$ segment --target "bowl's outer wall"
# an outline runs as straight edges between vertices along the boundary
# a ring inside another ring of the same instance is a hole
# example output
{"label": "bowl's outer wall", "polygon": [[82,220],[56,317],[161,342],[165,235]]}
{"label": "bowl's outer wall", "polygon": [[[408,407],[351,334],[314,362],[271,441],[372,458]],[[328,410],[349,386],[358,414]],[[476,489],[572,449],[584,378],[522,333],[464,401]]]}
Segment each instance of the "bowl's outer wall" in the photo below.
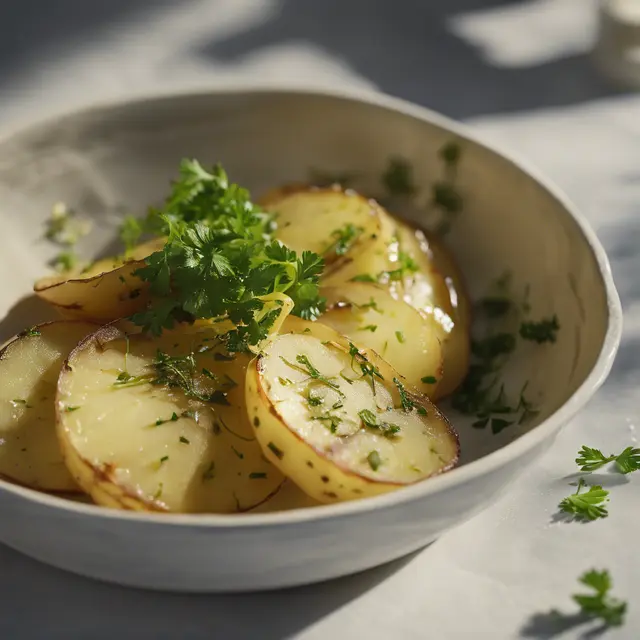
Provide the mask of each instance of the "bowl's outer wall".
{"label": "bowl's outer wall", "polygon": [[[46,319],[43,308],[30,297],[11,308],[27,292],[56,250],[41,243],[42,221],[53,202],[64,200],[95,221],[91,251],[114,251],[115,211],[140,211],[162,198],[182,156],[196,157],[206,164],[221,161],[233,178],[258,193],[284,181],[306,179],[310,168],[358,171],[360,188],[374,192],[390,155],[402,155],[412,162],[417,182],[426,184],[441,174],[436,150],[453,136],[446,125],[373,104],[324,95],[257,92],[167,98],[90,111],[30,129],[0,144],[0,214],[11,223],[4,228],[7,266],[0,291],[0,307],[8,314],[1,326],[0,341],[38,319]],[[395,494],[399,501],[371,502],[371,508],[324,517],[320,508],[312,517],[253,527],[210,527],[131,518],[93,516],[93,508],[64,509],[49,499],[29,500],[0,481],[0,540],[34,557],[82,574],[137,586],[190,591],[259,589],[311,582],[357,571],[406,554],[478,511],[551,441],[547,439],[521,450],[464,484],[447,483],[442,490]],[[524,381],[541,414],[528,425],[514,426],[495,437],[455,419],[461,435],[464,463],[502,449],[558,410],[589,376],[603,348],[609,313],[604,282],[591,246],[564,205],[528,174],[504,157],[474,142],[464,140],[459,183],[465,195],[465,208],[449,239],[473,294],[481,294],[489,282],[509,268],[515,296],[529,286],[533,320],[556,313],[562,326],[556,345],[521,345],[507,369],[508,392],[516,396]],[[603,376],[582,392],[584,404]],[[554,416],[549,438],[562,426]],[[439,478],[424,484],[436,487]]]}
{"label": "bowl's outer wall", "polygon": [[224,592],[262,590],[301,585],[350,574],[385,563],[421,548],[444,532],[482,509],[512,482],[551,442],[545,441],[535,450],[471,482],[460,484],[422,500],[330,519],[305,521],[294,526],[284,523],[280,526],[230,528],[167,524],[161,521],[92,517],[48,504],[36,504],[9,493],[1,497],[2,523],[0,530],[3,542],[15,549],[46,563],[84,576],[130,586],[159,590],[193,592]]}

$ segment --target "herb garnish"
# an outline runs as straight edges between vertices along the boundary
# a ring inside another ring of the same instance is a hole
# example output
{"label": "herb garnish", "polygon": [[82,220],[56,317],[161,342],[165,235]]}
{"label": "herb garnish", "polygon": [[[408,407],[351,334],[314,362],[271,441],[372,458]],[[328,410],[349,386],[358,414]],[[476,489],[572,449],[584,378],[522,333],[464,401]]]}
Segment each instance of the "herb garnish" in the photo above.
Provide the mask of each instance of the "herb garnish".
{"label": "herb garnish", "polygon": [[391,196],[413,196],[417,191],[413,176],[413,169],[409,162],[402,158],[398,157],[391,157],[389,161],[388,165],[381,178],[383,185]]}
{"label": "herb garnish", "polygon": [[607,570],[598,571],[593,569],[583,574],[579,579],[580,583],[592,589],[594,593],[573,595],[573,599],[580,607],[582,613],[594,618],[602,620],[607,626],[619,626],[623,624],[627,608],[627,603],[609,595],[612,585],[610,575]]}
{"label": "herb garnish", "polygon": [[356,330],[361,331],[369,331],[373,333],[377,330],[378,326],[370,324],[362,327],[360,327]]}
{"label": "herb garnish", "polygon": [[307,375],[314,380],[331,388],[337,392],[340,396],[344,397],[344,393],[340,390],[339,386],[328,377],[323,375],[310,361],[307,355],[303,354],[298,354],[295,361],[299,364],[292,363],[282,356],[279,357],[286,365]]}
{"label": "herb garnish", "polygon": [[183,444],[190,444],[190,440],[183,436],[180,436],[179,438],[179,442]]}
{"label": "herb garnish", "polygon": [[533,341],[539,344],[547,342],[556,343],[557,333],[560,327],[557,315],[554,314],[551,318],[541,320],[537,322],[522,322],[519,332],[521,337],[526,340]]}
{"label": "herb garnish", "polygon": [[272,238],[274,230],[273,217],[251,202],[247,191],[229,181],[223,169],[219,165],[207,172],[196,160],[182,160],[180,176],[161,210],[152,209],[143,224],[145,229],[169,238],[164,248],[145,259],[146,266],[135,272],[138,277],[150,283],[150,291],[153,297],[150,307],[131,317],[132,321],[156,336],[179,321],[201,318],[227,318],[237,327],[223,336],[229,352],[242,351],[256,345],[267,336],[281,309],[266,310],[262,297],[275,292],[286,293],[294,302],[293,313],[307,319],[316,319],[325,305],[318,292],[318,280],[323,268],[323,258],[311,252],[303,252],[301,257]]}
{"label": "herb garnish", "polygon": [[362,378],[367,378],[372,389],[373,394],[376,395],[375,382],[376,377],[377,379],[384,380],[378,368],[373,365],[364,354],[360,352],[358,348],[353,343],[349,342],[349,354],[351,357],[351,369],[355,371],[354,364],[358,364]]}
{"label": "herb garnish", "polygon": [[28,328],[23,331],[19,334],[19,337],[36,337],[41,336],[41,332],[39,328],[37,326],[33,326],[33,327]]}
{"label": "herb garnish", "polygon": [[604,505],[608,500],[609,492],[598,485],[590,486],[588,492],[580,493],[582,488],[587,485],[582,478],[578,481],[577,491],[561,501],[558,506],[564,512],[570,514],[579,519],[588,520],[594,520],[608,516],[608,511]]}
{"label": "herb garnish", "polygon": [[372,450],[367,457],[367,461],[370,467],[373,471],[377,471],[380,466],[382,462],[379,452],[376,450]]}
{"label": "herb garnish", "polygon": [[400,397],[402,409],[406,412],[410,412],[415,408],[419,414],[425,416],[427,415],[427,410],[423,406],[418,404],[409,396],[402,382],[394,376],[393,381],[397,388]]}
{"label": "herb garnish", "polygon": [[323,251],[323,255],[327,255],[333,253],[337,256],[341,256],[347,253],[352,246],[363,232],[363,227],[357,227],[351,223],[347,223],[343,227],[336,229],[331,233],[332,241],[327,248]]}
{"label": "herb garnish", "polygon": [[580,466],[581,470],[587,472],[592,472],[611,462],[615,461],[617,469],[623,474],[627,474],[640,469],[640,448],[635,448],[630,446],[626,448],[618,455],[612,454],[606,457],[600,450],[583,445],[576,459],[576,463]]}
{"label": "herb garnish", "polygon": [[405,341],[404,333],[401,331],[399,330],[395,332],[396,339],[397,339],[399,343],[404,343]]}
{"label": "herb garnish", "polygon": [[426,384],[436,384],[438,381],[436,377],[434,376],[425,376],[421,378],[421,381]]}
{"label": "herb garnish", "polygon": [[397,425],[383,421],[380,421],[374,412],[367,409],[363,409],[357,413],[364,425],[372,429],[379,430],[385,437],[390,438],[392,437],[400,431],[400,427]]}

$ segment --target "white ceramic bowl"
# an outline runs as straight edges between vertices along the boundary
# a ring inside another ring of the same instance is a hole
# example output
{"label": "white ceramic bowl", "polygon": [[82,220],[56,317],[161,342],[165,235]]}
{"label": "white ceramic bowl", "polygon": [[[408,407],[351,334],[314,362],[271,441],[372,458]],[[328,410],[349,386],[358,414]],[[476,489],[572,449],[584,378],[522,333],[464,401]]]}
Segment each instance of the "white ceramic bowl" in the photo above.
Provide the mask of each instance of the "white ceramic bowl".
{"label": "white ceramic bowl", "polygon": [[28,128],[0,142],[0,205],[3,239],[0,270],[1,339],[51,314],[29,295],[32,283],[55,251],[41,241],[42,223],[53,203],[61,199],[96,220],[94,251],[106,249],[114,237],[114,210],[139,210],[163,196],[182,156],[192,156],[209,163],[220,160],[235,180],[257,192],[285,181],[304,179],[310,167],[356,171],[364,188],[373,188],[390,155],[403,155],[413,163],[419,183],[438,175],[437,148],[453,136],[463,142],[460,181],[467,203],[449,238],[473,294],[481,294],[487,282],[509,268],[516,292],[530,284],[533,316],[559,315],[561,327],[556,345],[526,346],[516,351],[504,376],[510,388],[529,379],[528,393],[537,403],[541,414],[526,426],[514,425],[497,435],[469,427],[469,421],[449,412],[461,435],[462,465],[447,474],[377,498],[286,512],[235,516],[143,514],[109,510],[48,495],[0,482],[0,541],[39,560],[76,573],[122,584],[165,590],[200,592],[258,590],[311,583],[367,569],[414,551],[488,505],[528,465],[553,444],[557,432],[587,402],[608,374],[621,335],[621,308],[604,251],[591,229],[562,194],[524,165],[479,142],[461,126],[424,109],[382,96],[246,89],[150,99],[92,109]]}

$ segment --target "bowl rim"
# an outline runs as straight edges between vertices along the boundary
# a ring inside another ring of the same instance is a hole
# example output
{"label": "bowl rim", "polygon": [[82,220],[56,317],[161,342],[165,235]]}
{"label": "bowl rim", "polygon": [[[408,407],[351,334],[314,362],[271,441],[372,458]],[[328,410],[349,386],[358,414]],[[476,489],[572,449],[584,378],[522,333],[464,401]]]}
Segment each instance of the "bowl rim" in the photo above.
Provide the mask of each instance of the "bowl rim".
{"label": "bowl rim", "polygon": [[599,355],[588,376],[560,408],[529,432],[483,457],[443,474],[389,493],[364,499],[270,513],[216,514],[180,514],[117,510],[73,501],[56,495],[17,485],[0,479],[0,491],[42,506],[69,512],[73,515],[127,521],[133,524],[219,528],[225,530],[255,528],[278,528],[300,523],[332,520],[409,504],[434,494],[472,481],[476,478],[496,470],[532,450],[549,438],[578,413],[597,391],[609,374],[621,340],[623,319],[621,302],[615,286],[608,257],[594,230],[561,189],[518,155],[482,138],[465,125],[430,109],[371,89],[330,88],[283,83],[261,83],[253,81],[240,81],[205,88],[143,93],[129,98],[105,100],[42,117],[14,123],[0,132],[0,146],[10,142],[14,137],[70,119],[119,108],[141,107],[145,104],[222,97],[246,97],[263,96],[325,98],[380,108],[441,127],[455,135],[501,157],[515,167],[535,180],[561,207],[576,226],[595,257],[605,290],[608,311],[606,332]]}

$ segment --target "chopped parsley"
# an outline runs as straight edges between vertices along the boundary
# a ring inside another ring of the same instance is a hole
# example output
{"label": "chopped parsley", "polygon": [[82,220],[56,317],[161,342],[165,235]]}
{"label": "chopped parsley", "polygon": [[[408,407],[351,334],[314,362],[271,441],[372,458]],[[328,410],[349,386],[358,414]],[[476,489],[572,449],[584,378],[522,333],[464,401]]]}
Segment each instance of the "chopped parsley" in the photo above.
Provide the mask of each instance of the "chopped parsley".
{"label": "chopped parsley", "polygon": [[359,274],[353,277],[352,277],[350,281],[355,282],[361,282],[376,283],[377,279],[373,276],[369,274]]}
{"label": "chopped parsley", "polygon": [[278,378],[279,383],[283,386],[289,386],[293,384],[293,383],[289,378],[279,377]]}
{"label": "chopped parsley", "polygon": [[171,418],[167,419],[158,418],[155,423],[155,426],[160,426],[169,422],[173,422],[177,421],[180,417],[176,414],[178,413],[173,412]]}
{"label": "chopped parsley", "polygon": [[23,331],[19,334],[19,337],[36,337],[41,336],[41,332],[37,325],[32,327],[28,328]]}
{"label": "chopped parsley", "polygon": [[520,327],[519,334],[523,339],[541,344],[546,342],[555,343],[557,338],[557,333],[560,327],[557,315],[554,314],[551,318],[541,320],[537,322],[523,322]]}
{"label": "chopped parsley", "polygon": [[169,456],[167,455],[164,456],[159,459],[160,465],[161,465],[165,462],[169,460]]}
{"label": "chopped parsley", "polygon": [[277,447],[273,442],[269,442],[267,446],[272,453],[277,457],[275,458],[282,459],[284,456],[284,452]]}
{"label": "chopped parsley", "polygon": [[45,238],[61,246],[70,247],[76,245],[80,239],[88,234],[91,227],[89,222],[77,218],[75,211],[70,208],[64,203],[59,202],[53,206],[50,217],[45,223]]}
{"label": "chopped parsley", "polygon": [[363,424],[367,427],[371,429],[379,430],[383,436],[390,438],[394,436],[400,431],[400,427],[397,425],[383,421],[380,421],[374,412],[363,408],[358,414]]}
{"label": "chopped parsley", "polygon": [[179,442],[183,444],[190,444],[190,440],[183,436],[180,436],[179,438]]}
{"label": "chopped parsley", "polygon": [[303,354],[298,354],[296,357],[296,364],[292,363],[282,356],[280,356],[281,360],[288,366],[294,369],[302,372],[308,375],[312,379],[336,391],[340,395],[344,397],[344,393],[340,390],[339,385],[332,381],[332,379],[320,373],[320,372],[310,361],[307,355]]}
{"label": "chopped parsley", "polygon": [[380,466],[381,466],[382,462],[379,452],[376,450],[372,450],[367,457],[367,461],[370,467],[373,471],[377,471]]}
{"label": "chopped parsley", "polygon": [[402,409],[406,412],[410,412],[415,408],[420,415],[427,415],[427,410],[421,405],[415,402],[408,394],[403,384],[398,378],[394,377],[393,381],[397,388],[400,397]]}
{"label": "chopped parsley", "polygon": [[324,422],[327,427],[331,433],[335,434],[339,426],[342,422],[342,418],[331,411],[327,411],[321,414],[313,416],[312,419]]}
{"label": "chopped parsley", "polygon": [[347,253],[352,246],[356,242],[363,231],[363,227],[357,227],[351,223],[347,223],[343,227],[334,230],[331,234],[332,240],[328,247],[323,251],[323,255],[334,254],[337,256],[341,256]]}
{"label": "chopped parsley", "polygon": [[379,326],[371,324],[369,325],[364,326],[358,328],[358,331],[367,331],[372,332],[372,333],[376,331],[378,327]]}
{"label": "chopped parsley", "polygon": [[69,413],[77,411],[79,408],[80,410],[80,406],[66,406],[65,408],[65,412],[69,412]]}
{"label": "chopped parsley", "polygon": [[351,369],[356,372],[354,365],[358,365],[362,378],[367,378],[374,394],[376,394],[375,381],[376,378],[384,380],[378,368],[373,365],[364,354],[360,352],[358,348],[353,343],[349,342],[349,354],[351,357]]}
{"label": "chopped parsley", "polygon": [[158,488],[153,496],[154,501],[155,500],[160,499],[163,493],[163,482],[159,483]]}
{"label": "chopped parsley", "polygon": [[598,485],[590,486],[588,491],[581,493],[582,488],[586,486],[585,481],[581,478],[578,483],[577,491],[561,501],[558,506],[560,510],[578,519],[585,520],[595,520],[599,518],[604,518],[608,516],[608,511],[604,505],[608,502],[608,498],[609,492]]}
{"label": "chopped parsley", "polygon": [[70,250],[66,250],[61,252],[54,257],[50,264],[57,271],[63,273],[71,270],[78,265],[78,257],[76,253]]}
{"label": "chopped parsley", "polygon": [[381,314],[384,312],[379,309],[379,308],[374,298],[372,297],[371,296],[369,302],[363,304],[355,305],[360,309],[371,309]]}
{"label": "chopped parsley", "polygon": [[421,378],[421,381],[426,384],[436,384],[438,381],[436,377],[434,376],[425,376]]}
{"label": "chopped parsley", "polygon": [[389,159],[388,165],[381,178],[382,183],[389,195],[396,196],[412,196],[416,194],[417,188],[414,181],[413,172],[413,168],[407,160],[399,157],[393,157]]}
{"label": "chopped parsley", "polygon": [[396,338],[399,343],[404,343],[405,341],[404,333],[401,331],[399,330],[395,332],[395,334]]}

